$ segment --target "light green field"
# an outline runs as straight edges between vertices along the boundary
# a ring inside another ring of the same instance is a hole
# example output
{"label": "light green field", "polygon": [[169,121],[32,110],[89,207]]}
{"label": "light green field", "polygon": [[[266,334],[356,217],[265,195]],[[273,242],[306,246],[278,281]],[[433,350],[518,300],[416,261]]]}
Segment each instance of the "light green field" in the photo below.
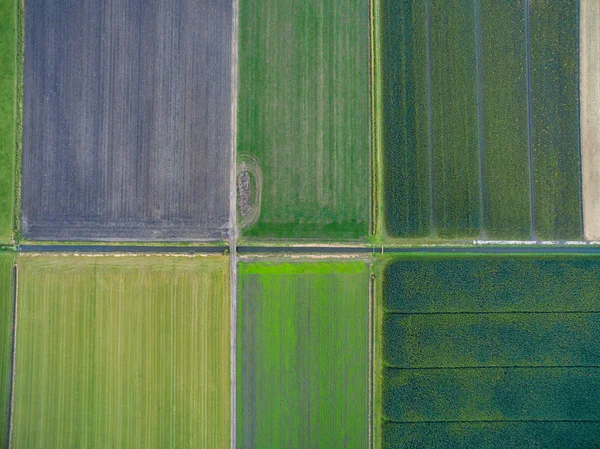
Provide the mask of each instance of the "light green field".
{"label": "light green field", "polygon": [[272,448],[301,449],[314,447],[360,449],[367,447],[369,423],[368,386],[369,356],[368,346],[369,314],[369,266],[363,262],[314,262],[310,263],[245,263],[240,265],[240,277],[238,311],[238,448]]}
{"label": "light green field", "polygon": [[17,0],[0,0],[0,242],[6,242],[10,240],[12,235],[14,205],[14,173],[15,145],[16,79],[17,73],[16,66],[17,22],[16,18]]}
{"label": "light green field", "polygon": [[[256,238],[321,239],[365,239],[369,231],[370,209],[370,101],[369,0],[240,0],[239,25],[239,77],[237,155],[239,168],[244,164],[258,181],[252,182],[252,189],[260,188],[260,206],[254,205],[258,209],[239,220],[244,223],[243,236]],[[257,221],[246,219],[256,211]],[[238,197],[238,211],[245,210]]]}
{"label": "light green field", "polygon": [[10,253],[0,253],[0,448],[4,448],[8,439],[10,396],[12,345],[12,332],[14,295],[13,278],[14,280],[13,268],[14,256]]}
{"label": "light green field", "polygon": [[229,444],[230,405],[229,294],[228,259],[224,257],[202,257],[134,256],[129,257],[23,256],[19,258],[18,324],[14,421],[12,449],[117,448],[227,448]]}

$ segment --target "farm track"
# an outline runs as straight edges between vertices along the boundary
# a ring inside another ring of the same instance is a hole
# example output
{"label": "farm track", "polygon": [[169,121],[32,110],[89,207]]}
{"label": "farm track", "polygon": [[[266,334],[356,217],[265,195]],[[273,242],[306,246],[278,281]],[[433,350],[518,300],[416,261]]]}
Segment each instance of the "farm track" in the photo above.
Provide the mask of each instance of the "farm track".
{"label": "farm track", "polygon": [[533,157],[533,139],[532,135],[533,119],[532,105],[531,84],[531,41],[530,18],[530,0],[525,0],[525,31],[526,53],[526,68],[527,100],[527,120],[529,160],[529,172],[530,194],[530,209],[531,237],[532,240],[536,240],[535,225],[534,192],[534,180]]}

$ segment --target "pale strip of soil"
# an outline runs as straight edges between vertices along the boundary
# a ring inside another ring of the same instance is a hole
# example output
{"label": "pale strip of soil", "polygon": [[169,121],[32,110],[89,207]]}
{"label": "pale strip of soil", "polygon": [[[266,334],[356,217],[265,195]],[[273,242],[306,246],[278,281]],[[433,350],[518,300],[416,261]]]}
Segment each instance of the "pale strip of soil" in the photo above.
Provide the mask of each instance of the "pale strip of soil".
{"label": "pale strip of soil", "polygon": [[583,214],[584,218],[584,235],[586,240],[600,240],[600,2],[596,0],[580,0],[580,110],[582,173]]}

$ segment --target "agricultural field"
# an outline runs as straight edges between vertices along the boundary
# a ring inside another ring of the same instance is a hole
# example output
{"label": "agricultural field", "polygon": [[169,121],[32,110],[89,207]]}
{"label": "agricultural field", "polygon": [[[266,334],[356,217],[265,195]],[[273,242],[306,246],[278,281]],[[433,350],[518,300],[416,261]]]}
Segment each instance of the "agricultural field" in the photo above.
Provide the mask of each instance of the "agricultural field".
{"label": "agricultural field", "polygon": [[218,240],[226,237],[229,220],[229,198],[231,150],[231,67],[232,3],[218,0],[154,2],[115,0],[41,0],[27,3],[25,22],[25,41],[23,151],[22,231],[24,238],[41,240]]}
{"label": "agricultural field", "polygon": [[580,28],[579,32],[580,46],[579,50],[580,76],[580,120],[581,142],[582,172],[582,189],[585,238],[589,240],[600,240],[600,166],[600,134],[598,126],[600,122],[600,2],[593,0],[580,0]]}
{"label": "agricultural field", "polygon": [[43,449],[74,447],[98,448],[117,447],[140,448],[172,448],[228,447],[230,418],[229,260],[224,257],[116,256],[19,256],[18,324],[12,448]]}
{"label": "agricultural field", "polygon": [[285,447],[291,449],[313,447],[338,448],[367,448],[369,431],[369,265],[364,262],[314,262],[245,262],[240,264],[239,275],[237,362],[237,439],[239,448]]}
{"label": "agricultural field", "polygon": [[8,440],[9,421],[10,399],[11,374],[13,323],[14,287],[14,270],[13,266],[14,262],[14,255],[10,253],[0,253],[0,447],[5,447]]}
{"label": "agricultural field", "polygon": [[384,312],[382,320],[382,448],[431,447],[469,448],[484,447],[531,447],[594,447],[600,443],[600,414],[597,407],[600,398],[600,258],[593,256],[436,256],[406,257],[389,260],[382,270],[383,283],[381,288]]}
{"label": "agricultural field", "polygon": [[370,215],[370,99],[369,0],[335,0],[324,2],[317,0],[239,0],[239,85],[237,121],[238,197],[238,219],[243,237],[261,239],[310,239],[333,240],[365,239],[369,231]]}
{"label": "agricultural field", "polygon": [[538,0],[532,3],[530,22],[531,26],[531,68],[533,168],[534,172],[535,232],[537,237],[545,240],[568,239],[581,239],[583,235],[581,185],[581,172],[579,110],[579,0]]}
{"label": "agricultural field", "polygon": [[16,145],[16,125],[17,113],[16,109],[17,65],[17,0],[0,0],[0,243],[9,241],[12,237],[14,214],[15,157]]}
{"label": "agricultural field", "polygon": [[577,240],[582,238],[581,169],[579,150],[578,73],[578,9],[576,0],[497,2],[490,0],[448,2],[403,0],[396,2],[381,0],[376,11],[376,55],[381,55],[375,66],[376,117],[381,116],[381,135],[375,138],[382,158],[382,235],[384,239],[408,239]]}

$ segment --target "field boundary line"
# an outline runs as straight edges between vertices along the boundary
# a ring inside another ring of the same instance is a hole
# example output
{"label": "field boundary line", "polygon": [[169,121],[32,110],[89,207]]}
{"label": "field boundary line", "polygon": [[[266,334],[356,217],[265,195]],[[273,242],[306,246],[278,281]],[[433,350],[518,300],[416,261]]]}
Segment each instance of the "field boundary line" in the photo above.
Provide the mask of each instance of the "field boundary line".
{"label": "field boundary line", "polygon": [[481,419],[479,420],[445,420],[411,421],[402,421],[386,420],[386,422],[396,424],[457,424],[480,423],[600,423],[600,420],[589,419],[571,419],[573,420],[565,419],[488,419],[490,420]]}
{"label": "field boundary line", "polygon": [[484,366],[458,366],[444,367],[440,366],[430,367],[401,367],[390,365],[386,365],[386,368],[391,370],[412,371],[419,371],[452,370],[467,370],[471,369],[475,370],[494,369],[595,369],[600,368],[600,365],[550,365],[546,366],[542,365],[506,365]]}
{"label": "field boundary line", "polygon": [[593,310],[591,311],[454,311],[444,312],[440,311],[436,312],[407,312],[385,311],[386,314],[391,315],[491,315],[514,314],[600,314],[600,310]]}
{"label": "field boundary line", "polygon": [[477,114],[478,130],[477,134],[479,158],[479,187],[480,193],[480,217],[481,239],[485,239],[485,235],[484,190],[484,167],[483,136],[483,108],[482,79],[481,33],[480,0],[474,0],[474,17],[475,37],[476,69],[476,86],[477,108]]}
{"label": "field boundary line", "polygon": [[231,157],[230,180],[230,228],[229,232],[230,258],[230,449],[237,449],[237,285],[238,281],[237,264],[237,159],[237,109],[238,87],[238,55],[239,25],[239,0],[232,0],[232,32],[231,55],[231,93],[232,97],[231,106]]}
{"label": "field boundary line", "polygon": [[10,388],[10,392],[8,424],[8,437],[7,448],[10,449],[12,444],[13,417],[14,415],[14,394],[16,374],[16,357],[17,335],[17,319],[18,315],[17,311],[18,303],[17,299],[18,297],[18,266],[16,263],[13,268],[13,280],[14,284],[13,289],[13,322],[12,343],[11,366]]}
{"label": "field boundary line", "polygon": [[428,132],[429,160],[430,201],[430,232],[433,237],[435,234],[435,218],[434,195],[434,159],[433,136],[433,109],[432,86],[433,82],[432,77],[432,61],[431,38],[431,27],[430,0],[426,0],[425,4],[426,14],[426,36],[427,58],[427,84],[428,88],[427,107],[427,124]]}
{"label": "field boundary line", "polygon": [[525,0],[525,31],[526,53],[526,81],[527,103],[527,122],[528,142],[529,164],[530,201],[530,232],[532,240],[537,240],[535,230],[536,229],[534,203],[535,205],[533,157],[533,142],[532,133],[533,121],[531,83],[531,41],[530,18],[530,0]]}

